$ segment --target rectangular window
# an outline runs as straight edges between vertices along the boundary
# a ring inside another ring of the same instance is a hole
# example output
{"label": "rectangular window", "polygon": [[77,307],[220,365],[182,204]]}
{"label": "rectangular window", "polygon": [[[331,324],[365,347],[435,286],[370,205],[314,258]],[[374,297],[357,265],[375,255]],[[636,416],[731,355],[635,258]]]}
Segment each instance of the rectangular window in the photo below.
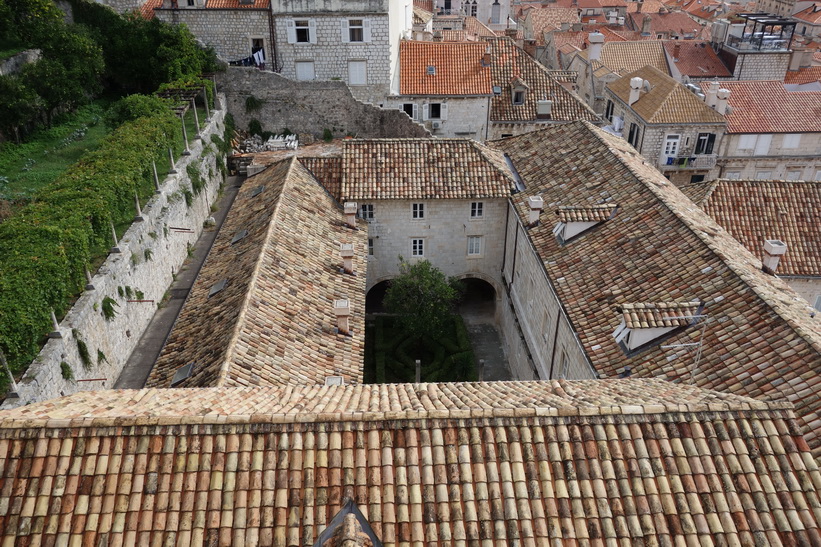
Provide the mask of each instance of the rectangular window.
{"label": "rectangular window", "polygon": [[360,208],[360,218],[361,218],[367,221],[370,221],[374,219],[374,204],[362,204]]}
{"label": "rectangular window", "polygon": [[429,119],[441,119],[441,103],[431,103],[427,106],[429,106]]}
{"label": "rectangular window", "polygon": [[676,134],[667,135],[665,139],[664,150],[664,154],[667,156],[676,156],[678,152],[680,140],[680,135]]}
{"label": "rectangular window", "polygon": [[690,178],[690,183],[699,183],[704,181],[705,179],[705,175],[692,175]]}
{"label": "rectangular window", "polygon": [[483,217],[483,202],[471,202],[471,209],[470,216],[472,219],[481,218]]}
{"label": "rectangular window", "polygon": [[289,38],[289,43],[316,43],[312,36],[315,31],[315,26],[311,24],[312,20],[296,20],[288,22]]}
{"label": "rectangular window", "polygon": [[402,110],[412,119],[416,120],[418,115],[417,112],[417,106],[412,103],[404,103],[402,106]]}
{"label": "rectangular window", "polygon": [[787,149],[793,149],[798,148],[800,144],[801,134],[785,134],[783,137],[783,141],[782,148]]}
{"label": "rectangular window", "polygon": [[821,311],[821,295],[820,295],[818,296],[817,296],[815,301],[814,308],[819,311]]}
{"label": "rectangular window", "polygon": [[310,81],[315,79],[314,61],[298,61],[295,63],[296,73],[296,79],[302,81]]}
{"label": "rectangular window", "polygon": [[785,180],[792,181],[801,179],[801,171],[800,169],[798,170],[788,170],[786,173]]}
{"label": "rectangular window", "polygon": [[773,177],[771,171],[757,171],[756,174],[756,180],[769,180]]}
{"label": "rectangular window", "polygon": [[740,178],[740,171],[730,171],[732,172],[728,172],[725,174],[725,178],[729,180],[739,180]]}
{"label": "rectangular window", "polygon": [[368,253],[369,257],[374,255],[374,239],[369,237],[368,242]]}
{"label": "rectangular window", "polygon": [[612,122],[613,115],[614,109],[614,103],[610,100],[608,100],[607,103],[605,113],[605,117],[607,120]]}
{"label": "rectangular window", "polygon": [[639,128],[637,124],[631,122],[629,131],[628,136],[628,141],[633,147],[637,149],[638,147],[640,132]]}
{"label": "rectangular window", "polygon": [[757,135],[744,134],[740,136],[738,143],[737,150],[751,150],[755,148],[757,139]]}
{"label": "rectangular window", "polygon": [[412,241],[412,251],[411,255],[417,257],[424,256],[424,239],[418,238],[413,238]]}
{"label": "rectangular window", "polygon": [[714,149],[715,139],[716,135],[712,133],[699,133],[697,141],[695,150],[695,154],[712,154]]}
{"label": "rectangular window", "polygon": [[760,156],[767,155],[769,152],[770,146],[772,139],[772,134],[763,134],[758,136],[754,153],[755,155]]}
{"label": "rectangular window", "polygon": [[467,252],[468,256],[476,256],[481,255],[482,251],[482,236],[468,236],[468,245]]}
{"label": "rectangular window", "polygon": [[821,181],[821,170],[817,171],[816,171],[814,179],[814,181]]}
{"label": "rectangular window", "polygon": [[348,21],[349,27],[349,42],[363,42],[364,40],[363,19],[351,19]]}
{"label": "rectangular window", "polygon": [[514,91],[513,96],[513,104],[516,105],[523,105],[524,103],[524,98],[525,94],[524,91]]}
{"label": "rectangular window", "polygon": [[412,203],[412,219],[425,219],[425,212],[424,203]]}
{"label": "rectangular window", "polygon": [[363,60],[358,61],[348,61],[348,81],[349,85],[367,85],[367,62]]}

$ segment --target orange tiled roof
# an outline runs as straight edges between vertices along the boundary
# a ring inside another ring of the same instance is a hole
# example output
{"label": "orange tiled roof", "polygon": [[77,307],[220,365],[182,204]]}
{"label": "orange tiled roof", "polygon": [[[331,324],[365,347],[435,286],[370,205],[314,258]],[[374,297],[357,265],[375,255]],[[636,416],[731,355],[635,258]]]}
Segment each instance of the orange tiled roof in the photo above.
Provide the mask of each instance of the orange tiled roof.
{"label": "orange tiled roof", "polygon": [[641,4],[641,13],[659,13],[660,9],[664,8],[664,3],[658,0],[644,0],[644,2],[637,2],[631,1],[627,3],[627,13],[637,13],[638,11],[639,4]]}
{"label": "orange tiled roof", "polygon": [[[667,59],[663,49],[663,42],[656,40],[649,41],[638,41],[604,42],[599,62],[611,70],[620,74],[625,74],[642,68],[646,66],[651,66],[669,75],[669,69]],[[582,53],[587,58],[587,52]]]}
{"label": "orange tiled roof", "polygon": [[792,411],[778,403],[766,403],[653,380],[617,380],[361,386],[81,392],[73,396],[4,412],[0,430],[0,463],[4,487],[0,493],[3,543],[117,545],[312,545],[346,503],[355,501],[384,547],[419,545],[468,547],[491,537],[495,545],[543,545],[559,542],[633,544],[687,543],[812,545],[821,541],[818,516],[820,472],[797,428]]}
{"label": "orange tiled roof", "polygon": [[671,59],[675,59],[674,52],[678,47],[679,54],[675,66],[681,74],[696,78],[707,78],[711,77],[722,78],[732,77],[731,73],[719,58],[709,42],[693,40],[673,40],[664,42],[664,48]]}
{"label": "orange tiled roof", "polygon": [[[821,452],[821,375],[821,323],[810,318],[809,309],[783,281],[761,272],[761,262],[722,229],[623,140],[582,121],[558,126],[490,143],[508,153],[527,189],[512,197],[523,224],[528,224],[528,197],[539,194],[547,210],[563,205],[616,203],[620,213],[564,246],[552,234],[554,224],[544,212],[541,223],[526,231],[595,371],[610,377],[628,365],[634,375],[689,382],[701,387],[758,398],[785,399],[794,403],[799,420],[817,457]],[[622,319],[616,308],[630,302],[676,302],[696,300],[706,303],[704,311],[712,320],[705,329],[688,328],[661,344],[636,354],[627,355],[612,336]],[[681,344],[700,344],[699,361],[695,362],[695,354]]]}
{"label": "orange tiled roof", "polygon": [[818,81],[821,81],[821,66],[809,66],[796,71],[787,71],[785,78],[785,84],[801,84],[810,83]]}
{"label": "orange tiled roof", "polygon": [[683,12],[661,13],[634,13],[628,14],[632,21],[633,28],[641,31],[643,24],[643,19],[646,15],[651,18],[651,23],[650,27],[653,34],[667,32],[678,35],[697,35],[701,32],[702,28],[701,24],[691,18],[688,14]]}
{"label": "orange tiled roof", "polygon": [[651,87],[649,91],[642,91],[640,97],[631,107],[645,122],[654,124],[699,123],[724,125],[725,121],[723,116],[708,106],[692,92],[675,80],[655,68],[648,66],[639,70],[626,74],[616,81],[608,83],[607,87],[627,105],[630,93],[630,80],[635,77],[639,77],[649,82]]}
{"label": "orange tiled roof", "polygon": [[342,162],[341,157],[317,157],[299,156],[298,159],[322,185],[330,194],[336,198],[340,195],[342,172]]}
{"label": "orange tiled roof", "polygon": [[557,29],[561,27],[562,23],[569,23],[571,24],[580,22],[579,12],[578,9],[570,7],[543,7],[534,9],[528,11],[525,21],[530,25],[535,39],[542,40],[544,32]]}
{"label": "orange tiled roof", "polygon": [[[292,158],[273,165],[246,182],[216,240],[146,384],[153,387],[169,387],[177,369],[193,362],[192,375],[181,383],[180,387],[304,384],[324,383],[326,376],[343,376],[348,383],[362,381],[365,277],[341,273],[340,243],[353,243],[355,251],[355,271],[366,271],[366,231],[353,231],[343,226],[344,216],[322,187],[299,162]],[[337,299],[349,299],[351,310],[351,336],[337,334],[333,303]],[[224,289],[210,296],[213,286],[225,279]]]}
{"label": "orange tiled roof", "polygon": [[475,141],[464,139],[386,139],[358,140],[345,140],[342,157],[341,201],[364,199],[372,200],[389,199],[462,199],[486,197],[507,197],[516,185],[502,154]]}
{"label": "orange tiled roof", "polygon": [[475,17],[469,16],[465,16],[463,24],[463,29],[471,36],[479,38],[484,37],[492,37],[496,36],[495,32]]}
{"label": "orange tiled roof", "polygon": [[[723,180],[693,187],[706,186],[708,190],[698,203],[705,212],[757,257],[763,258],[762,246],[765,239],[775,239],[783,241],[788,245],[787,253],[781,257],[777,270],[778,275],[821,276],[821,182],[769,181]],[[690,187],[684,187],[685,193],[690,194]]]}
{"label": "orange tiled roof", "polygon": [[[567,121],[583,119],[596,121],[599,117],[578,97],[563,87],[549,74],[547,69],[506,37],[486,41],[490,45],[492,58],[493,85],[501,87],[501,94],[492,98],[490,119],[495,122],[536,121],[536,101],[546,99],[553,99],[552,114],[552,121]],[[513,105],[512,100],[511,82],[518,78],[527,84],[528,89],[522,105]]]}
{"label": "orange tiled roof", "polygon": [[816,3],[792,15],[792,18],[816,25],[821,25],[821,3]]}
{"label": "orange tiled roof", "polygon": [[206,9],[270,9],[270,0],[256,0],[250,4],[240,2],[240,0],[206,0]]}
{"label": "orange tiled roof", "polygon": [[[721,81],[719,87],[729,89],[731,93],[729,100],[731,112],[725,116],[728,122],[727,133],[788,133],[821,132],[821,91],[788,92],[781,81]],[[702,88],[709,89],[710,83],[702,82]]]}
{"label": "orange tiled roof", "polygon": [[150,20],[154,18],[155,16],[154,10],[162,6],[163,0],[146,0],[145,3],[140,6],[139,12],[141,17],[145,19]]}
{"label": "orange tiled roof", "polygon": [[415,5],[413,7],[413,24],[416,25],[418,24],[425,25],[433,19],[434,15],[433,13]]}
{"label": "orange tiled roof", "polygon": [[[490,68],[482,65],[482,58],[487,48],[484,43],[401,41],[400,46],[400,95],[430,95],[441,96],[492,95],[491,74]],[[429,73],[429,67],[434,67],[434,74]]]}
{"label": "orange tiled roof", "polygon": [[629,303],[623,304],[618,308],[626,327],[631,329],[680,327],[690,325],[699,313],[700,304],[696,302],[662,302],[660,303]]}

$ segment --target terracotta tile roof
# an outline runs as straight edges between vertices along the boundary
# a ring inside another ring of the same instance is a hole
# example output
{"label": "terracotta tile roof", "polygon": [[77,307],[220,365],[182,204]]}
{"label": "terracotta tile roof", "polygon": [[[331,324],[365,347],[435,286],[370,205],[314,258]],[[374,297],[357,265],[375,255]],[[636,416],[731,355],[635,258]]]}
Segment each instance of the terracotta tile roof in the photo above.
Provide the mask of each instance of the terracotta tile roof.
{"label": "terracotta tile roof", "polygon": [[695,78],[707,78],[711,77],[722,78],[732,77],[731,73],[719,58],[709,42],[692,40],[673,40],[664,42],[664,47],[670,58],[675,59],[674,53],[678,45],[678,54],[675,66],[681,74]]}
{"label": "terracotta tile roof", "polygon": [[[129,391],[84,393],[47,403],[58,415],[73,404],[89,404],[88,420],[24,421],[4,412],[0,440],[2,534],[5,544],[130,545],[311,545],[348,501],[356,502],[377,538],[387,547],[417,545],[466,547],[470,545],[631,544],[813,545],[820,542],[818,509],[821,475],[789,409],[678,385],[633,379],[612,381],[368,386]],[[148,405],[161,406],[162,399],[169,407],[204,406],[204,414],[176,420],[163,408],[156,419],[92,418],[108,404],[136,411]],[[260,410],[254,414],[226,414],[218,410],[231,403]],[[307,409],[283,416],[276,409],[297,399]],[[330,409],[362,408],[361,412],[344,414]],[[35,413],[39,404],[18,410]]]}
{"label": "terracotta tile roof", "polygon": [[463,199],[485,197],[507,197],[515,187],[515,182],[503,156],[497,151],[472,140],[464,139],[375,139],[371,140],[345,140],[342,157],[342,176],[341,193],[342,201],[365,199],[370,200],[393,199]]}
{"label": "terracotta tile roof", "polygon": [[[366,253],[366,230],[354,231],[344,226],[344,216],[329,195],[294,158],[277,163],[247,180],[215,242],[146,385],[168,388],[177,369],[194,362],[192,374],[179,387],[268,385],[307,383],[324,383],[326,376],[342,376],[349,382],[361,382],[363,356]],[[332,302],[348,298],[352,311],[350,337],[337,333]],[[357,276],[341,273],[340,243],[354,243],[354,270],[361,273]],[[214,286],[224,279],[224,289],[212,294]]]}
{"label": "terracotta tile roof", "polygon": [[[606,133],[583,121],[558,126],[490,143],[509,154],[527,189],[512,197],[523,224],[528,224],[528,197],[541,194],[547,210],[563,205],[616,203],[620,213],[564,246],[552,234],[554,222],[543,222],[526,231],[595,371],[610,376],[629,365],[634,375],[692,382],[699,386],[757,398],[786,399],[796,404],[796,412],[818,457],[821,453],[821,377],[814,372],[821,369],[821,322],[811,318],[806,303],[781,280],[761,272],[761,263],[631,148],[626,141]],[[612,336],[622,319],[614,307],[624,302],[675,302],[698,300],[704,302],[711,321],[705,329],[687,328],[659,346],[628,356]],[[702,349],[696,365],[695,352],[680,344],[700,344]]]}
{"label": "terracotta tile roof", "polygon": [[630,80],[636,76],[650,82],[650,91],[642,91],[640,97],[631,107],[645,122],[655,124],[665,124],[688,123],[725,124],[724,117],[708,106],[693,93],[677,81],[656,69],[648,66],[625,75],[613,82],[607,84],[607,88],[627,104],[630,93]]}
{"label": "terracotta tile roof", "polygon": [[[492,95],[491,74],[490,67],[483,66],[481,62],[487,47],[484,43],[401,41],[400,46],[400,95],[462,96],[467,95]],[[430,73],[429,67],[434,67],[435,73]]]}
{"label": "terracotta tile roof", "polygon": [[418,24],[425,25],[433,19],[434,14],[430,11],[424,9],[415,5],[413,7],[413,24],[417,25]]}
{"label": "terracotta tile roof", "polygon": [[625,325],[630,329],[677,327],[687,326],[693,323],[700,314],[700,304],[689,302],[674,302],[670,303],[628,303],[620,305],[620,312]]}
{"label": "terracotta tile roof", "polygon": [[[669,75],[669,69],[662,42],[655,40],[651,41],[636,41],[604,42],[599,61],[611,70],[623,74],[637,70],[647,66],[651,66]],[[585,51],[584,56],[588,58]]]}
{"label": "terracotta tile roof", "polygon": [[475,17],[469,16],[465,16],[463,24],[463,29],[470,35],[478,38],[485,37],[495,37],[496,33],[486,25]]}
{"label": "terracotta tile roof", "polygon": [[[493,85],[501,87],[502,94],[492,97],[490,119],[495,122],[519,122],[536,120],[536,101],[547,99],[553,100],[552,113],[552,121],[569,121],[582,119],[598,120],[596,113],[578,97],[566,89],[550,76],[547,69],[507,38],[498,38],[487,41],[491,49]],[[525,94],[523,105],[513,105],[511,83],[517,77],[527,84],[529,91]]]}
{"label": "terracotta tile roof", "polygon": [[139,12],[141,17],[147,20],[152,20],[155,16],[155,12],[153,11],[157,8],[162,7],[163,0],[147,0],[139,7]]}
{"label": "terracotta tile roof", "polygon": [[[788,92],[781,81],[721,81],[718,87],[729,89],[731,93],[729,100],[731,111],[727,116],[727,133],[790,133],[821,132],[821,91]],[[710,83],[702,82],[702,89],[709,89]]]}
{"label": "terracotta tile roof", "polygon": [[581,206],[583,207],[573,206],[561,206],[555,211],[558,217],[560,222],[602,222],[608,220],[613,214],[616,208],[615,204],[601,204],[603,205]]}
{"label": "terracotta tile roof", "polygon": [[787,71],[784,82],[787,84],[803,84],[821,81],[821,66],[809,66],[796,71]]}
{"label": "terracotta tile roof", "polygon": [[642,13],[629,13],[633,28],[638,30],[642,29],[643,23],[643,18],[648,15],[651,19],[651,33],[670,33],[681,36],[688,35],[698,35],[702,29],[701,24],[696,21],[686,13],[682,12],[654,13],[648,13],[643,11]]}
{"label": "terracotta tile roof", "polygon": [[425,10],[429,12],[434,12],[435,10],[434,4],[433,0],[413,0],[413,6],[418,7]]}
{"label": "terracotta tile roof", "polygon": [[821,3],[814,3],[805,9],[794,13],[791,17],[795,19],[816,25],[821,25]]}
{"label": "terracotta tile roof", "polygon": [[342,177],[342,160],[341,156],[335,157],[313,157],[299,156],[299,160],[334,198],[338,200],[340,196]]}
{"label": "terracotta tile roof", "polygon": [[438,31],[441,35],[442,39],[440,40],[443,42],[477,42],[476,38],[471,36],[464,30],[457,30],[449,29],[447,30]]}
{"label": "terracotta tile roof", "polygon": [[248,4],[240,2],[240,0],[206,0],[206,9],[263,9],[267,10],[270,9],[270,0],[256,0],[252,3]]}
{"label": "terracotta tile roof", "polygon": [[637,13],[639,4],[641,4],[642,8],[641,13],[658,13],[660,9],[664,8],[664,3],[658,0],[645,0],[642,2],[635,2],[631,1],[627,3],[627,13]]}
{"label": "terracotta tile roof", "polygon": [[525,22],[531,26],[534,38],[543,41],[545,32],[557,29],[561,27],[562,23],[569,23],[571,24],[580,22],[579,10],[571,7],[545,7],[529,10]]}
{"label": "terracotta tile roof", "polygon": [[[765,239],[778,239],[788,244],[787,253],[781,257],[777,270],[778,275],[821,276],[821,232],[818,228],[821,224],[821,182],[722,180],[705,185],[696,185],[694,200],[700,198],[697,202],[705,212],[757,257],[762,258],[763,254],[762,246]],[[685,192],[690,196],[691,187],[684,187]],[[709,188],[705,193],[699,187]]]}

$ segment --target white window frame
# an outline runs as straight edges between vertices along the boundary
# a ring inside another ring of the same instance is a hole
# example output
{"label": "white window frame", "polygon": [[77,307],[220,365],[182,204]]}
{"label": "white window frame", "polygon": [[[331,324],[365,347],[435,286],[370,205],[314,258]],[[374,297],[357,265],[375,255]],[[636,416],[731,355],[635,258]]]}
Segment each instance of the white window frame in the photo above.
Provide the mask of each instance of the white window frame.
{"label": "white window frame", "polygon": [[423,238],[411,238],[411,257],[425,257],[424,253],[425,239]]}
{"label": "white window frame", "polygon": [[[289,44],[301,45],[308,44],[317,44],[317,36],[316,21],[313,19],[288,19],[286,22],[286,28],[287,40]],[[307,31],[308,37],[308,41],[298,40],[298,29]]]}
{"label": "white window frame", "polygon": [[[316,78],[316,71],[315,62],[312,60],[304,60],[300,61],[295,61],[295,74],[296,80],[301,81],[314,81]],[[307,67],[307,65],[311,67],[312,78],[300,78],[300,71],[299,66],[301,65]]]}
{"label": "white window frame", "polygon": [[664,149],[664,155],[669,157],[672,156],[677,156],[679,151],[681,139],[681,134],[669,134],[665,136]]}
{"label": "white window frame", "polygon": [[799,148],[801,139],[801,133],[795,134],[783,134],[782,149],[795,149]]}
{"label": "white window frame", "polygon": [[815,173],[814,181],[821,181],[821,170],[817,170]]}
{"label": "white window frame", "polygon": [[741,176],[741,172],[739,171],[730,171],[724,174],[726,175],[722,178],[724,178],[728,180],[740,180]]}
{"label": "white window frame", "polygon": [[368,238],[368,256],[370,257],[374,256],[374,238]]}
{"label": "white window frame", "polygon": [[374,219],[374,204],[362,204],[360,207],[360,218],[369,222]]}
{"label": "white window frame", "polygon": [[762,170],[760,171],[756,171],[755,178],[755,180],[772,180],[772,171],[770,170]]}
{"label": "white window frame", "polygon": [[[364,18],[349,18],[341,21],[341,41],[344,43],[370,43],[372,40],[371,27],[371,23],[370,19]],[[359,33],[359,37],[354,35]]]}
{"label": "white window frame", "polygon": [[785,180],[792,181],[801,180],[802,169],[787,169],[785,176]]}
{"label": "white window frame", "polygon": [[[407,114],[414,120],[418,120],[419,118],[418,105],[415,103],[403,103],[401,110]],[[406,109],[407,105],[411,107],[411,113],[409,114]]]}
{"label": "white window frame", "polygon": [[512,105],[524,105],[525,101],[525,90],[513,90]]}
{"label": "white window frame", "polygon": [[[348,84],[352,86],[358,86],[367,85],[368,76],[367,75],[367,60],[348,60]],[[361,77],[357,69],[353,68],[362,66]]]}
{"label": "white window frame", "polygon": [[817,295],[816,298],[815,302],[814,307],[816,310],[821,311],[821,295]]}
{"label": "white window frame", "polygon": [[425,203],[411,203],[411,214],[413,220],[425,220]]}
{"label": "white window frame", "polygon": [[[441,103],[429,103],[423,105],[423,120],[441,120],[443,121],[447,119],[447,103],[443,102]],[[431,105],[435,105],[433,104],[438,104],[440,112],[439,113],[439,117],[432,117],[430,112],[431,110]]]}
{"label": "white window frame", "polygon": [[772,140],[772,134],[762,134],[758,136],[754,152],[754,155],[761,156],[768,155],[770,148]]}
{"label": "white window frame", "polygon": [[479,201],[471,202],[470,217],[472,219],[480,219],[484,218],[484,211],[483,202]]}
{"label": "white window frame", "polygon": [[757,139],[757,135],[753,134],[742,134],[739,138],[737,148],[738,151],[754,150],[756,147]]}
{"label": "white window frame", "polygon": [[472,257],[477,257],[482,255],[483,245],[482,236],[467,236],[467,256]]}

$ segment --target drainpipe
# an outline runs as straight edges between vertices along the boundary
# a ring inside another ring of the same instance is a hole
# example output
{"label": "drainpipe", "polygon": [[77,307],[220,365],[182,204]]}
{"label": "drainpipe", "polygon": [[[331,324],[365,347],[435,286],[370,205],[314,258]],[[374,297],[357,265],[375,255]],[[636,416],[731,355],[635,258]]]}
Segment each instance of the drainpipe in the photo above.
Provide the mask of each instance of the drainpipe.
{"label": "drainpipe", "polygon": [[275,36],[275,25],[273,15],[270,8],[268,13],[269,25],[269,29],[270,39],[269,37],[271,52],[271,59],[272,71],[278,73],[280,72],[282,67],[279,66],[279,62],[278,57]]}
{"label": "drainpipe", "polygon": [[556,324],[554,332],[553,345],[550,365],[548,381],[553,379],[554,362],[555,360],[556,347],[558,346],[557,338],[559,328],[561,315],[560,310],[557,309],[557,315]]}

